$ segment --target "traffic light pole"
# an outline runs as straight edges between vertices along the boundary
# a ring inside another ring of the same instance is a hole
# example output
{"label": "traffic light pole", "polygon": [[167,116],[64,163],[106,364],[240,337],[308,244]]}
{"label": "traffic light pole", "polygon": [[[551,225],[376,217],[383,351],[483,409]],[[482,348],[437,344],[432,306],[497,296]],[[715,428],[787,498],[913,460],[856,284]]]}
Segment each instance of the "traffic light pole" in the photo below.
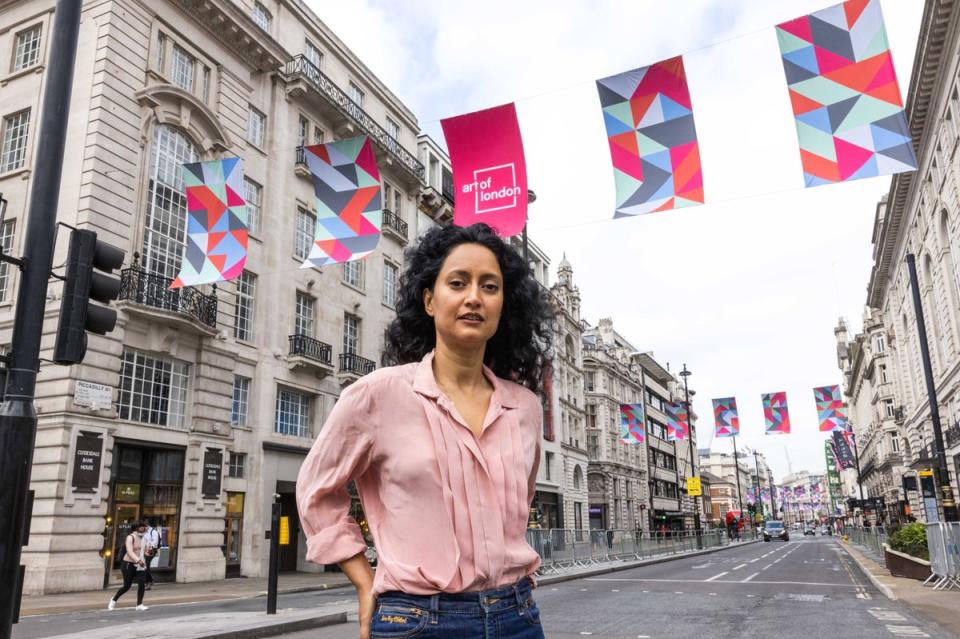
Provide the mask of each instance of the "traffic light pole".
{"label": "traffic light pole", "polygon": [[11,639],[12,627],[18,617],[23,574],[20,564],[21,548],[27,540],[28,525],[29,481],[37,424],[34,401],[48,282],[53,262],[55,227],[81,11],[81,0],[57,0],[51,36],[49,59],[54,63],[47,66],[44,79],[45,87],[35,148],[43,150],[35,155],[20,280],[15,311],[5,396],[0,408],[0,514],[0,572],[0,639]]}

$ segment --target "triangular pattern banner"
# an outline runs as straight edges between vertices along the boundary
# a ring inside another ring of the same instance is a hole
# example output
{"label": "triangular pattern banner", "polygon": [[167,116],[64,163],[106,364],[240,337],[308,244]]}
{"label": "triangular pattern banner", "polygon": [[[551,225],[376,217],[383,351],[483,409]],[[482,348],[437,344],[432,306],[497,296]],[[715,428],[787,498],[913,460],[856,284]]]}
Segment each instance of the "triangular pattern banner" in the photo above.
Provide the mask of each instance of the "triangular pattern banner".
{"label": "triangular pattern banner", "polygon": [[645,442],[645,411],[644,404],[622,404],[620,407],[621,418],[620,425],[620,431],[621,441],[628,444],[637,444]]}
{"label": "triangular pattern banner", "polygon": [[798,135],[806,187],[916,170],[917,164],[885,28],[879,0],[851,0],[778,25],[776,31]]}
{"label": "triangular pattern banner", "polygon": [[739,420],[736,399],[732,397],[725,398],[713,399],[713,405],[715,421],[715,437],[734,437],[738,435],[740,430]]}
{"label": "triangular pattern banner", "polygon": [[375,250],[381,237],[382,213],[380,177],[371,141],[367,136],[359,136],[338,141],[304,147],[305,159],[312,176],[317,210],[314,241],[308,256],[300,268],[318,267],[362,259]]}
{"label": "triangular pattern banner", "polygon": [[668,441],[676,441],[685,440],[689,435],[689,426],[688,411],[684,402],[664,402],[665,413],[667,418],[667,437]]}
{"label": "triangular pattern banner", "polygon": [[248,214],[244,196],[244,179],[241,158],[226,158],[219,160],[182,164],[181,169],[187,203],[186,237],[180,272],[171,285],[171,289],[218,282],[233,279],[241,274],[246,261],[248,244]]}
{"label": "triangular pattern banner", "polygon": [[839,385],[818,387],[813,389],[818,415],[820,432],[830,432],[836,430],[846,430],[848,426],[845,410],[845,405],[843,401]]}
{"label": "triangular pattern banner", "polygon": [[597,84],[614,171],[616,194],[615,218],[693,206],[704,202],[702,169],[692,107],[682,56],[598,80]]}
{"label": "triangular pattern banner", "polygon": [[776,392],[774,393],[766,393],[762,395],[763,410],[765,419],[766,429],[766,434],[789,434],[791,429],[787,403],[786,392]]}

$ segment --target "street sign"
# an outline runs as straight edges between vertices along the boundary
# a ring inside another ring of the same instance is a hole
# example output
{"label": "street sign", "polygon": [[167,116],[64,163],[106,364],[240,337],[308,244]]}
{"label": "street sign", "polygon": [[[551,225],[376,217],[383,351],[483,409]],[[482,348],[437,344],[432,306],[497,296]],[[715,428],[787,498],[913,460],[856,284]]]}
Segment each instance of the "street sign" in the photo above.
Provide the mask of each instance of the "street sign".
{"label": "street sign", "polygon": [[113,389],[111,386],[89,382],[81,380],[77,380],[75,386],[73,403],[77,406],[82,406],[89,407],[93,409],[109,409],[112,407]]}
{"label": "street sign", "polygon": [[104,441],[101,433],[81,431],[77,437],[74,452],[74,463],[72,485],[76,492],[93,492],[100,486],[101,462]]}
{"label": "street sign", "polygon": [[933,472],[932,470],[922,470],[918,472],[918,475],[922,477],[932,477],[934,473]]}
{"label": "street sign", "polygon": [[689,496],[701,496],[702,494],[701,480],[700,477],[686,477],[687,487],[687,492]]}
{"label": "street sign", "polygon": [[284,546],[289,545],[290,541],[290,533],[289,516],[280,516],[279,545]]}

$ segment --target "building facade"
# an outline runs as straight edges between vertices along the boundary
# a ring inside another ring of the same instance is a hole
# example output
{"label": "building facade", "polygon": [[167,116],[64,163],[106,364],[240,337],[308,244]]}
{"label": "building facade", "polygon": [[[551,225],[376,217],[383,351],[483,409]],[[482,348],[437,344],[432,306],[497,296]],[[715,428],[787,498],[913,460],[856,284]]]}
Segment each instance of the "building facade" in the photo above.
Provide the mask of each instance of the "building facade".
{"label": "building facade", "polygon": [[[699,453],[701,467],[706,473],[710,473],[713,491],[711,495],[714,521],[719,525],[723,521],[722,517],[729,511],[742,511],[747,520],[748,492],[752,487],[750,466],[747,462],[747,458],[742,454],[739,459],[735,461],[734,454],[704,450]],[[720,517],[720,523],[716,520]]]}

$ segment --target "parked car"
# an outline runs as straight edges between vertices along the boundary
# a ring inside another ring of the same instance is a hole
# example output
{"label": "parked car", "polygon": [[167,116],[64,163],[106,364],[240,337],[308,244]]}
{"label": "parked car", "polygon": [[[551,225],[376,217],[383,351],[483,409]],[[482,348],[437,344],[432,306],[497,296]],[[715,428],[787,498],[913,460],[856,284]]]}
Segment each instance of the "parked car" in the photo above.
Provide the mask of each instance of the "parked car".
{"label": "parked car", "polygon": [[763,533],[764,541],[769,542],[774,539],[779,539],[785,541],[789,541],[789,533],[781,521],[772,520],[764,523]]}

